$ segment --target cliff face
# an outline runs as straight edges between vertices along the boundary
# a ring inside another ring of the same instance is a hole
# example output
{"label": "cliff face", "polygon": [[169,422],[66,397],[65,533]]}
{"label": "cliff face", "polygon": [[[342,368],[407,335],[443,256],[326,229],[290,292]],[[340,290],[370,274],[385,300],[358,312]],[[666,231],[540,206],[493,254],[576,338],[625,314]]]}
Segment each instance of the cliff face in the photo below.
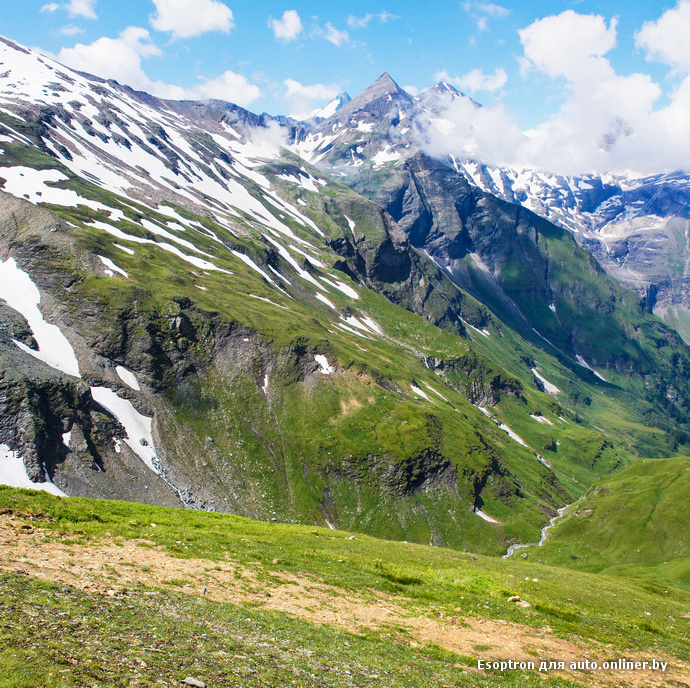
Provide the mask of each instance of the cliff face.
{"label": "cliff face", "polygon": [[[291,129],[292,148],[325,172],[384,204],[395,218],[409,217],[403,224],[414,245],[420,245],[420,235],[426,235],[431,226],[430,213],[439,218],[438,225],[453,236],[459,231],[452,208],[433,200],[436,196],[460,198],[466,185],[512,204],[517,204],[571,232],[576,242],[594,255],[602,267],[622,285],[636,292],[648,308],[674,327],[686,340],[690,339],[690,293],[686,277],[689,253],[686,231],[690,213],[690,188],[687,173],[677,172],[638,177],[622,175],[598,175],[564,176],[537,170],[493,165],[477,160],[445,156],[434,146],[434,164],[436,181],[419,169],[418,154],[429,149],[429,141],[437,127],[444,127],[444,113],[451,104],[463,99],[473,107],[481,107],[447,84],[439,84],[414,98],[405,92],[386,74],[379,78],[371,87],[322,121],[304,123]],[[388,188],[381,178],[394,169],[424,176],[427,187],[422,200],[413,182]],[[438,184],[439,178],[448,193],[442,192]]]}

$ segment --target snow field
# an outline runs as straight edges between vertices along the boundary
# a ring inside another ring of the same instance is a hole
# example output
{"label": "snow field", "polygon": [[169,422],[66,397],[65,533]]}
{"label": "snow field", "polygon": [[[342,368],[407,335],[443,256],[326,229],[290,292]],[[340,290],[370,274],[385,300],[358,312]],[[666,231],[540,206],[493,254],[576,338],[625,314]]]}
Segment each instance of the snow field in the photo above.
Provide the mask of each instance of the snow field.
{"label": "snow field", "polygon": [[57,326],[46,322],[38,307],[40,300],[40,292],[28,274],[19,268],[13,257],[0,264],[0,297],[13,309],[20,313],[26,320],[40,349],[36,351],[17,340],[13,340],[16,346],[26,353],[42,361],[51,367],[64,373],[81,378],[78,362],[72,346]]}
{"label": "snow field", "polygon": [[29,478],[22,458],[5,444],[0,444],[0,484],[12,487],[39,490],[44,491],[57,496],[68,496],[56,486],[46,477],[46,482],[42,483],[35,483]]}

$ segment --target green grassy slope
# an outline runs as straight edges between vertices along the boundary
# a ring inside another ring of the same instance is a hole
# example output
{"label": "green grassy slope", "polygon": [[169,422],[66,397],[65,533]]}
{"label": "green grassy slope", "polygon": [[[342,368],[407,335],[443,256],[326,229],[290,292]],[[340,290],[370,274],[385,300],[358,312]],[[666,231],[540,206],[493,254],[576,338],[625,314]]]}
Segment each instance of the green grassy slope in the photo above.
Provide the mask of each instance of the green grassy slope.
{"label": "green grassy slope", "polygon": [[[102,579],[85,571],[92,590],[45,582],[17,572],[23,565],[4,554],[7,571],[0,576],[1,686],[73,686],[99,683],[153,685],[160,681],[169,686],[189,675],[205,680],[209,686],[440,686],[588,686],[592,674],[576,672],[557,678],[531,671],[476,672],[478,658],[511,659],[505,647],[505,633],[549,640],[552,653],[576,649],[581,658],[654,657],[670,662],[676,677],[689,660],[690,598],[687,591],[671,587],[663,594],[645,583],[555,568],[519,558],[505,560],[303,526],[261,523],[233,516],[78,498],[60,499],[44,494],[0,488],[0,516],[13,518],[14,528],[37,532],[37,547],[53,543],[69,549],[76,560],[81,548],[115,543],[125,557],[107,559]],[[135,538],[143,554],[172,557],[171,562],[206,561],[203,584],[213,591],[216,573],[232,572],[243,592],[241,600],[230,604],[192,595],[184,575],[152,585],[132,583],[122,590],[121,575],[136,581],[136,574],[148,567],[129,562],[125,544]],[[321,596],[312,598],[311,613],[352,599],[397,610],[387,623],[370,624],[368,617],[351,617],[360,630],[350,630],[336,619],[321,625],[264,607],[264,601],[289,584],[285,577],[308,581]],[[431,624],[450,629],[495,628],[495,635],[463,654],[445,648],[442,634],[436,644],[415,642],[417,631]],[[508,600],[516,594],[531,605],[525,609]],[[70,570],[71,562],[59,560],[51,571]],[[535,662],[561,658],[534,653]],[[104,593],[112,585],[116,595]]]}
{"label": "green grassy slope", "polygon": [[[150,415],[155,408],[160,451],[178,485],[204,486],[202,506],[258,518],[333,525],[383,536],[499,554],[512,542],[533,542],[553,509],[580,496],[600,476],[623,468],[637,455],[664,456],[676,449],[668,438],[673,419],[638,396],[639,379],[621,376],[605,384],[592,373],[560,358],[541,340],[529,341],[455,284],[422,253],[415,250],[381,209],[345,187],[327,182],[316,192],[278,178],[296,161],[290,157],[261,169],[275,182],[275,189],[321,227],[324,237],[289,217],[282,218],[296,236],[310,243],[317,263],[302,263],[314,278],[339,279],[360,298],[324,287],[333,308],[316,298],[314,284],[304,280],[248,217],[212,218],[176,206],[188,228],[179,236],[205,253],[220,270],[201,270],[157,245],[145,222],[164,230],[170,217],[135,201],[107,192],[61,168],[68,180],[56,184],[110,207],[121,219],[86,207],[45,206],[39,223],[33,205],[11,211],[5,236],[8,250],[56,302],[93,359],[82,361],[90,384],[103,384],[104,369],[119,364],[135,372],[146,388],[138,399]],[[107,476],[84,469],[86,458],[48,456],[49,469],[91,485],[79,494],[154,499],[135,491],[125,494]],[[104,468],[119,460],[112,447],[113,427],[93,408],[87,410],[98,429],[92,437]],[[60,167],[47,154],[15,144],[7,146],[4,163]],[[346,317],[373,318],[383,334],[362,336],[339,327]],[[96,256],[111,258],[130,279],[106,277]],[[251,259],[267,275],[286,277],[276,288],[232,251]],[[319,373],[314,355],[325,355],[338,370],[330,376]],[[536,369],[561,390],[555,397],[544,392],[532,369]],[[276,211],[256,185],[246,179],[248,191],[271,213]],[[104,223],[132,238],[116,238],[94,222]],[[52,429],[58,446],[69,421]],[[499,523],[489,523],[472,512],[477,507]],[[516,434],[527,447],[510,438],[499,422]]]}
{"label": "green grassy slope", "polygon": [[641,460],[617,475],[602,479],[593,490],[574,504],[552,530],[543,548],[528,550],[529,558],[575,569],[640,578],[664,584],[672,583],[690,589],[690,523],[688,519],[687,502],[690,491],[690,458],[677,458],[664,460]]}

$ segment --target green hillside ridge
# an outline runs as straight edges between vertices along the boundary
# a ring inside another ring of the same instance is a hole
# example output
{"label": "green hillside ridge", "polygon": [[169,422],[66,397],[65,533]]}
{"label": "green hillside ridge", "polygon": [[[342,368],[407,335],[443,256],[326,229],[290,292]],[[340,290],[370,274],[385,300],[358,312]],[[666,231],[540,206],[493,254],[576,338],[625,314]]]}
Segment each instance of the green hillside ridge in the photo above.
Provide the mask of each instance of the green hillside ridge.
{"label": "green hillside ridge", "polygon": [[[0,519],[10,519],[18,538],[35,530],[36,547],[58,545],[80,562],[80,550],[114,544],[114,559],[105,554],[105,569],[75,577],[80,569],[68,560],[55,560],[51,575],[67,575],[80,585],[44,582],[34,564],[5,558],[0,582],[3,684],[9,686],[74,686],[94,682],[173,683],[191,674],[209,685],[395,686],[585,686],[591,678],[616,681],[622,674],[571,672],[566,677],[521,670],[476,672],[478,658],[510,659],[504,648],[505,632],[525,634],[515,638],[550,641],[551,652],[579,651],[579,658],[655,657],[669,662],[668,677],[680,685],[689,660],[690,602],[689,592],[668,586],[663,594],[641,582],[550,567],[520,558],[507,560],[305,526],[262,523],[228,515],[181,511],[121,502],[54,497],[41,493],[0,487]],[[316,624],[308,617],[323,605],[347,605],[349,599],[394,610],[388,622],[371,623],[367,616],[352,619],[358,630],[344,628],[336,621]],[[304,619],[265,607],[270,599],[299,581],[326,598],[314,597]],[[446,648],[454,629],[486,628],[486,642],[463,653]],[[171,562],[168,577],[152,585],[135,582],[148,569],[131,553],[138,549],[153,567],[165,555]],[[213,596],[227,588],[227,574],[237,582],[240,597],[232,603],[206,599],[199,583]],[[449,629],[439,644],[419,642],[418,632],[432,624]],[[195,573],[175,574],[175,562],[195,561]],[[561,658],[536,652],[530,656],[536,663]],[[508,600],[515,595],[531,604],[525,609]],[[490,632],[492,622],[506,622]],[[31,575],[17,573],[22,564]]]}
{"label": "green hillside ridge", "polygon": [[690,492],[690,459],[684,457],[662,460],[641,460],[614,476],[606,477],[571,507],[549,532],[549,537],[542,548],[526,550],[530,559],[579,570],[648,580],[653,589],[668,583],[690,589],[690,527],[687,516],[687,499]]}
{"label": "green hillside ridge", "polygon": [[[59,169],[68,179],[53,186],[72,190],[119,213],[121,220],[84,206],[33,205],[4,196],[6,249],[50,297],[53,310],[74,336],[89,385],[116,385],[147,415],[156,414],[156,442],[169,481],[186,494],[189,505],[259,518],[333,525],[387,537],[501,554],[510,543],[533,541],[554,509],[577,498],[602,475],[623,469],[636,455],[666,456],[690,440],[682,429],[684,396],[656,405],[641,398],[647,384],[639,372],[614,375],[606,383],[538,338],[530,337],[458,286],[409,240],[387,212],[349,189],[329,181],[291,155],[262,167],[277,193],[298,206],[326,236],[283,214],[281,218],[294,234],[308,243],[315,262],[300,257],[301,269],[316,279],[326,275],[357,291],[358,299],[322,286],[336,310],[315,297],[315,291],[248,214],[229,216],[168,203],[188,226],[182,237],[222,270],[200,270],[155,244],[158,235],[141,224],[164,231],[169,215],[81,180],[42,151],[10,143],[1,162]],[[11,338],[21,334],[18,322],[4,349],[16,370],[32,370],[7,396],[16,400],[33,397],[32,420],[51,440],[39,442],[37,428],[18,430],[36,476],[47,474],[75,494],[117,497],[173,505],[177,498],[165,482],[150,474],[126,447],[118,455],[111,442],[123,434],[109,415],[90,401],[87,386],[62,378],[14,349]],[[124,388],[111,371],[116,363],[134,372],[146,388],[139,395]],[[339,328],[345,318],[372,318],[382,335]],[[248,178],[245,186],[271,216],[276,202]],[[60,437],[72,427],[85,438],[76,451],[64,451]],[[320,180],[318,191],[285,181],[285,176],[308,174]],[[111,258],[129,278],[105,276],[97,255]],[[631,312],[613,310],[619,323],[635,316],[635,297],[628,295]],[[93,222],[103,223],[138,240],[116,239]],[[321,374],[314,355],[326,356],[335,373]],[[562,391],[548,395],[535,370]],[[246,256],[276,284],[272,285],[237,255]],[[646,343],[650,332],[639,326],[636,337]],[[479,509],[498,523],[482,520],[472,510]],[[500,423],[521,439],[513,441]]]}

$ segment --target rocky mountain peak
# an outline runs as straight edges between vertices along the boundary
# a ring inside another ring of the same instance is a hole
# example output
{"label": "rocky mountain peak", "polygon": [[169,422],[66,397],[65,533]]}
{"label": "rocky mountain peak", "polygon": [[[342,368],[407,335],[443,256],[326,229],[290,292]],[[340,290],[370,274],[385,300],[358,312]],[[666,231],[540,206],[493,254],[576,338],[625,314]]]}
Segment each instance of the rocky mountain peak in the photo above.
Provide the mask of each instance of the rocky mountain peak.
{"label": "rocky mountain peak", "polygon": [[334,117],[338,121],[345,121],[358,112],[365,112],[380,120],[386,120],[391,110],[414,106],[414,99],[393,80],[388,73],[384,73],[379,78],[360,94],[338,110]]}

